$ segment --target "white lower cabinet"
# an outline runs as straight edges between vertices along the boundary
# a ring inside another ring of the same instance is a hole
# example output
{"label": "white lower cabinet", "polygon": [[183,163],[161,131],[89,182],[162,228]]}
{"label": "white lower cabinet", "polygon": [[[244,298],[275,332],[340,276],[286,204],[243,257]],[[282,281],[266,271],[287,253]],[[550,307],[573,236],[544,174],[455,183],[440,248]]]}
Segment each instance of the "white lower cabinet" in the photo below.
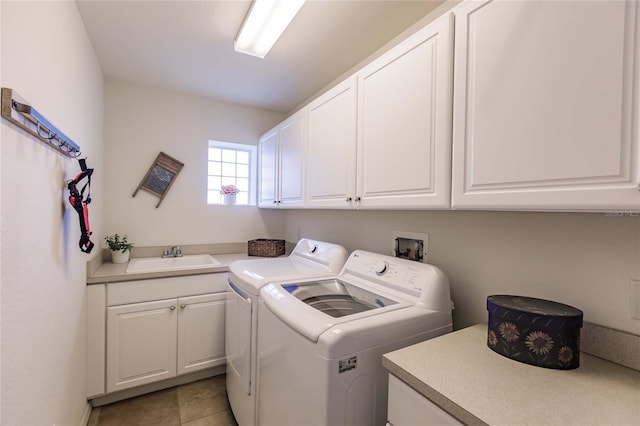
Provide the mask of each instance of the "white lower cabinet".
{"label": "white lower cabinet", "polygon": [[178,299],[179,309],[178,325],[177,370],[177,375],[225,364],[225,293],[212,294],[182,298]]}
{"label": "white lower cabinet", "polygon": [[391,374],[389,375],[388,402],[388,421],[387,425],[394,426],[415,426],[419,425],[458,426],[463,425],[459,421],[427,399],[403,382]]}
{"label": "white lower cabinet", "polygon": [[196,296],[116,306],[107,308],[107,392],[113,392],[173,377],[182,374],[224,364],[225,360],[224,347],[224,325],[225,293]]}
{"label": "white lower cabinet", "polygon": [[176,299],[159,301],[140,303],[111,307],[107,308],[107,392],[112,392],[176,376],[176,347],[177,325]]}
{"label": "white lower cabinet", "polygon": [[90,285],[87,291],[87,367],[87,395],[89,399],[168,379],[194,376],[187,373],[198,372],[197,376],[207,373],[206,369],[222,368],[226,361],[225,352],[225,309],[227,273],[209,274]]}

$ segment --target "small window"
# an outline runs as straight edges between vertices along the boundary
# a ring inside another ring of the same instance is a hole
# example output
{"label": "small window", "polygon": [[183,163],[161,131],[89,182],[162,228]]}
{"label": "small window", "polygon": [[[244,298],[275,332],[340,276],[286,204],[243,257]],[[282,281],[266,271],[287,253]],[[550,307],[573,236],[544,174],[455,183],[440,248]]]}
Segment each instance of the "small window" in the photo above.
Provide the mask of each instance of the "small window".
{"label": "small window", "polygon": [[207,199],[207,204],[229,204],[223,195],[223,187],[235,186],[239,192],[235,195],[235,205],[255,205],[256,183],[256,146],[216,141],[209,141],[208,150],[208,183],[207,188],[208,192]]}

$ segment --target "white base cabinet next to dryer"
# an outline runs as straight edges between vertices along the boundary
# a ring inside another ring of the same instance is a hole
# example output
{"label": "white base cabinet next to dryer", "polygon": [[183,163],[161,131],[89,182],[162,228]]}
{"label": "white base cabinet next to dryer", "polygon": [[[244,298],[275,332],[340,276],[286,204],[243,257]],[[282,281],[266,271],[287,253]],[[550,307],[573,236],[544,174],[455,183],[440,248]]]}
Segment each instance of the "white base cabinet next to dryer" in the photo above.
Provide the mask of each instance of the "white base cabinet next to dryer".
{"label": "white base cabinet next to dryer", "polygon": [[432,425],[449,426],[461,426],[462,423],[427,399],[393,375],[389,373],[388,398],[388,420],[387,425],[392,426]]}
{"label": "white base cabinet next to dryer", "polygon": [[224,315],[225,293],[210,294],[107,307],[107,371],[106,392],[112,392],[132,387],[223,364],[225,360],[224,343]]}
{"label": "white base cabinet next to dryer", "polygon": [[225,298],[224,284],[227,273],[218,273],[137,281],[90,285],[88,289],[88,371],[87,394],[89,398],[96,397],[224,365],[226,361],[224,343]]}

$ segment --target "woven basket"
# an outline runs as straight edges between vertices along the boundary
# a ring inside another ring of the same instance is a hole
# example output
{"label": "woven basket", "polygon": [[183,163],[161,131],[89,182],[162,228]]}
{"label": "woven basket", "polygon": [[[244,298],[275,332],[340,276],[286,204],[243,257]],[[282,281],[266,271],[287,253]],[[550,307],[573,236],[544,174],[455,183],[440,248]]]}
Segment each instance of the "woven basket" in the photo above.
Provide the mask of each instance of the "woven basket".
{"label": "woven basket", "polygon": [[272,257],[282,256],[285,252],[285,240],[269,239],[257,239],[253,240],[248,240],[248,256]]}

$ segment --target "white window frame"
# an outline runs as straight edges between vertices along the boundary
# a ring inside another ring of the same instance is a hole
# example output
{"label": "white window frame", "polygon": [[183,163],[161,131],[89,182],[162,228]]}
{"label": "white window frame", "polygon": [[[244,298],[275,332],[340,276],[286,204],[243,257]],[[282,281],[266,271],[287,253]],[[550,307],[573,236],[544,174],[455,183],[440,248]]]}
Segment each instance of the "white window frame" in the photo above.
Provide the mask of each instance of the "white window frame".
{"label": "white window frame", "polygon": [[236,204],[240,206],[256,206],[257,192],[257,146],[245,144],[213,140],[209,140],[207,146],[207,192],[206,197],[207,201],[207,205],[222,205],[222,203],[209,203],[209,191],[219,191],[221,188],[209,188],[209,177],[214,175],[210,175],[208,166],[210,161],[209,156],[209,148],[215,148],[239,151],[248,152],[249,156],[249,175],[248,179],[249,185],[248,204]]}

